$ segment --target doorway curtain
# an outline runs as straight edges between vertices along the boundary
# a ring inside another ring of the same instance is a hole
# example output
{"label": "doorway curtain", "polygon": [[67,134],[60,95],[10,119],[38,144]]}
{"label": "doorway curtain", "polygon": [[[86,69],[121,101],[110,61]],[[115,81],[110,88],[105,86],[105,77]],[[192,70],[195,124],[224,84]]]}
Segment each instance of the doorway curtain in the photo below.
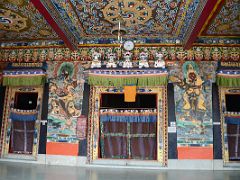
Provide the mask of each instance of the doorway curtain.
{"label": "doorway curtain", "polygon": [[157,156],[156,124],[157,120],[157,115],[156,110],[123,110],[110,109],[106,110],[101,110],[100,115],[100,150],[101,158],[131,159],[152,160],[156,160]]}
{"label": "doorway curtain", "polygon": [[35,130],[35,123],[38,114],[36,110],[27,110],[29,111],[24,110],[20,110],[12,109],[10,114],[11,124],[10,146],[9,151],[11,153],[28,154],[32,154],[33,145]]}

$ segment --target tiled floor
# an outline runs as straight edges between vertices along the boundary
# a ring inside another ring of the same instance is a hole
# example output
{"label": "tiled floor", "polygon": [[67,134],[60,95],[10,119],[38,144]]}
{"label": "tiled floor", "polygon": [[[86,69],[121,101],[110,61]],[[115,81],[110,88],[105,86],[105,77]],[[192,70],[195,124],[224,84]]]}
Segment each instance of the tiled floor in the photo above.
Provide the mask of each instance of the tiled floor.
{"label": "tiled floor", "polygon": [[58,166],[38,165],[34,164],[30,164],[7,162],[0,162],[0,180],[240,180],[240,171],[204,171],[172,170],[154,170],[132,169],[110,168],[90,168]]}

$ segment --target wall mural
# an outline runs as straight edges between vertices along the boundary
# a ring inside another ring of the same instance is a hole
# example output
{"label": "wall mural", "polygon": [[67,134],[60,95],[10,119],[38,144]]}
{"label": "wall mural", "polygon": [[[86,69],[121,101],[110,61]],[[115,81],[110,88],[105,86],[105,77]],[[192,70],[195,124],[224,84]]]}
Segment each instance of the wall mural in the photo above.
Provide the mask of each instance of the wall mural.
{"label": "wall mural", "polygon": [[188,61],[183,64],[177,63],[170,70],[170,79],[174,84],[174,92],[176,112],[177,134],[177,140],[178,146],[207,146],[212,145],[213,141],[212,122],[212,91],[211,84],[215,79],[215,72],[217,65],[215,62],[196,63],[192,61]]}
{"label": "wall mural", "polygon": [[78,63],[64,62],[65,63],[57,62],[49,62],[48,65],[48,72],[47,72],[49,80],[49,94],[48,123],[47,138],[48,142],[70,142],[74,143],[78,141],[76,129],[77,127],[77,122],[80,117],[81,113],[83,94],[84,83],[83,74],[83,70],[82,66]]}

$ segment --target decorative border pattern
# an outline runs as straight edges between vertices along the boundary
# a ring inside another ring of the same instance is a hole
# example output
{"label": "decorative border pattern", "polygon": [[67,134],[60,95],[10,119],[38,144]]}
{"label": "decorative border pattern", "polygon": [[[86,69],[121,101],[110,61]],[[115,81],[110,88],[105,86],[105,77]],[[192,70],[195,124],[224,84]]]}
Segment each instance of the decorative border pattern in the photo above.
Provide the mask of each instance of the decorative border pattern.
{"label": "decorative border pattern", "polygon": [[192,18],[187,30],[185,32],[183,42],[185,45],[191,35],[193,30],[195,27],[197,22],[201,16],[203,10],[207,2],[207,0],[205,0],[201,3],[199,3]]}
{"label": "decorative border pattern", "polygon": [[[79,61],[84,67],[89,68],[92,60],[92,55],[94,52],[98,52],[102,54],[102,63],[105,64],[107,63],[107,55],[110,53],[114,53],[118,55],[117,59],[121,59],[122,51],[119,47],[113,46],[103,47],[98,47],[91,46],[79,48],[75,51],[71,51],[67,48],[18,48],[20,49],[2,48],[0,50],[0,62],[34,62],[57,61]],[[139,54],[142,52],[146,52],[149,54],[148,58],[149,62],[154,61],[156,52],[164,54],[164,61],[183,61],[187,60],[206,61],[240,61],[240,46],[213,46],[207,47],[199,46],[195,46],[190,50],[184,51],[182,47],[174,46],[161,46],[151,47],[139,46],[134,49],[132,58],[133,62],[137,62],[139,59]]]}
{"label": "decorative border pattern", "polygon": [[66,24],[62,18],[62,17],[58,11],[56,7],[52,1],[48,0],[49,1],[41,1],[44,5],[46,9],[51,15],[57,23],[59,26],[63,31],[68,38],[68,39],[73,45],[77,45],[79,41],[78,36],[78,32],[77,34],[74,30],[73,32],[72,29],[74,27],[70,27],[73,25]]}
{"label": "decorative border pattern", "polygon": [[[99,115],[100,101],[100,97],[101,93],[107,93],[112,92],[113,88],[116,94],[117,93],[123,92],[121,88],[119,89],[111,87],[92,86],[91,89],[89,105],[88,131],[88,140],[87,155],[88,163],[90,163],[95,160],[98,159],[99,149],[99,134],[100,128]],[[158,97],[158,108],[157,112],[158,116],[157,127],[157,160],[161,165],[162,166],[167,166],[168,153],[167,150],[168,145],[167,136],[167,102],[166,98],[167,96],[166,91],[166,87],[147,87],[143,88],[139,87],[138,90],[141,93],[157,93]]]}

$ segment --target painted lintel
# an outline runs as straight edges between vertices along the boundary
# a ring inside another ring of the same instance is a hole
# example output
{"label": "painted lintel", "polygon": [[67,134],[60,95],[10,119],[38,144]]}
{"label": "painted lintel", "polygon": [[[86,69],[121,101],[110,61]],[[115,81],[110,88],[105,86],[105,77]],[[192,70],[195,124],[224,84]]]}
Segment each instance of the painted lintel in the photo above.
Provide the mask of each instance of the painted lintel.
{"label": "painted lintel", "polygon": [[41,1],[42,0],[30,0],[38,11],[41,13],[48,23],[58,35],[64,42],[69,49],[72,50],[76,50],[76,48],[70,41],[62,30],[55,21],[54,19],[48,11],[44,6]]}
{"label": "painted lintel", "polygon": [[206,23],[210,23],[209,19],[213,18],[213,15],[217,16],[216,15],[216,13],[213,13],[217,10],[223,6],[225,0],[207,0],[207,1],[204,7],[202,12],[197,21],[196,24],[192,30],[190,36],[188,36],[188,38],[185,42],[183,46],[185,50],[187,50],[191,48],[197,37],[200,33],[202,29]]}

